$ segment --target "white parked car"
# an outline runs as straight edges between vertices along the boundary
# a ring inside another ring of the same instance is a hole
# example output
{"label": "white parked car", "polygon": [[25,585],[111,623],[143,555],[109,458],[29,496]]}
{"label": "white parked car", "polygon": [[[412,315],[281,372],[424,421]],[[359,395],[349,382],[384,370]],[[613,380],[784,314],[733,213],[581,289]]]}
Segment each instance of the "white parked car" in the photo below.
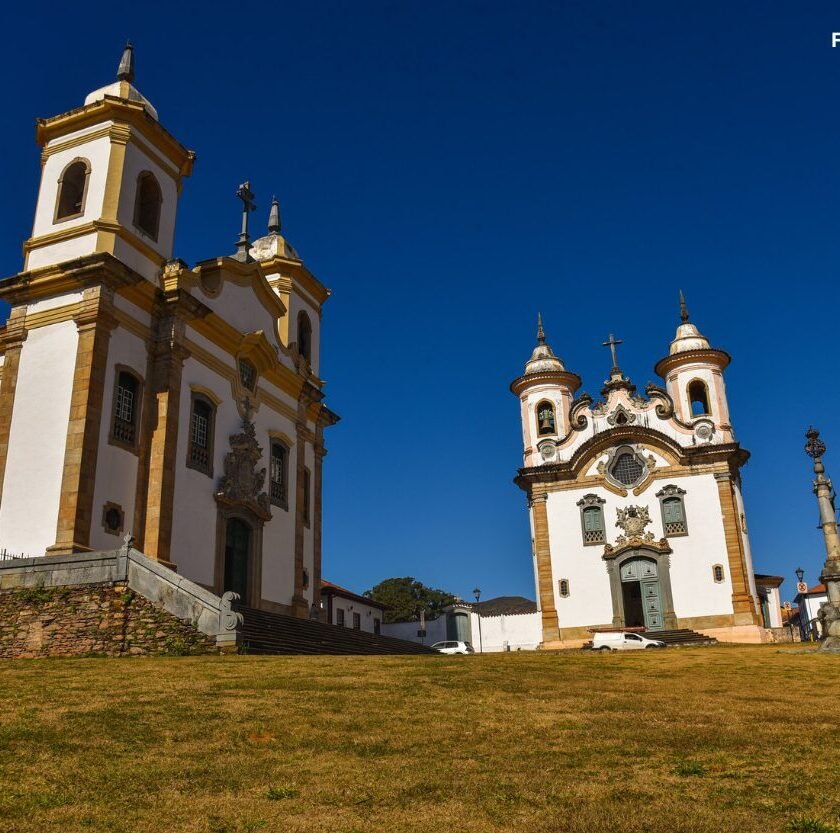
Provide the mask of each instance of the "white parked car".
{"label": "white parked car", "polygon": [[651,639],[640,634],[629,632],[606,632],[602,633],[595,633],[592,646],[593,650],[607,651],[630,650],[665,647],[665,643],[659,640]]}
{"label": "white parked car", "polygon": [[432,644],[431,648],[445,654],[473,654],[476,652],[470,642],[460,641],[443,641]]}

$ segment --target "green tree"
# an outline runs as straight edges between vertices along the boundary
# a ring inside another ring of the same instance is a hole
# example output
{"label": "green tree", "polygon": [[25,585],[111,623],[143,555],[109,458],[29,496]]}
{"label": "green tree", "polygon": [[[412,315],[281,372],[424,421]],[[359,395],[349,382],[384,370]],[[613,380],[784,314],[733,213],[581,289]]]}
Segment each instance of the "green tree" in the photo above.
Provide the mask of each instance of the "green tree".
{"label": "green tree", "polygon": [[385,623],[403,622],[416,620],[420,610],[424,608],[427,620],[437,618],[443,609],[457,600],[454,595],[445,591],[428,587],[411,577],[385,579],[362,595],[388,606],[383,615]]}

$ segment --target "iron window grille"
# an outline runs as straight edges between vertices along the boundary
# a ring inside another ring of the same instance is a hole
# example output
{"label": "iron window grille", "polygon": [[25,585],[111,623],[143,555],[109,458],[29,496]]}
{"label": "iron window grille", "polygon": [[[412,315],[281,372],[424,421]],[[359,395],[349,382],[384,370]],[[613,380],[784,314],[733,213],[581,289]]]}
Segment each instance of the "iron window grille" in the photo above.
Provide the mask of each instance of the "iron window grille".
{"label": "iron window grille", "polygon": [[637,460],[635,455],[629,452],[624,452],[618,456],[611,472],[612,476],[620,483],[625,486],[631,486],[639,480],[644,472],[644,466]]}

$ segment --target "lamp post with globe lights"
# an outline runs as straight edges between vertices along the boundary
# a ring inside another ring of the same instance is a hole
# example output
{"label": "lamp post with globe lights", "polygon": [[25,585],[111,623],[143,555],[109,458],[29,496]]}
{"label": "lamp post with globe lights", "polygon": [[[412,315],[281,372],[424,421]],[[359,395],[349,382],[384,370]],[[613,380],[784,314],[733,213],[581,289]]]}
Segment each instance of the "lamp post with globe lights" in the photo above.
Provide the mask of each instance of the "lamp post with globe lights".
{"label": "lamp post with globe lights", "polygon": [[827,591],[828,601],[822,605],[819,612],[824,638],[822,650],[840,652],[840,539],[834,503],[831,480],[826,476],[822,458],[826,450],[826,445],[819,437],[818,431],[811,426],[806,433],[807,441],[804,452],[814,460],[814,491],[818,502],[820,521],[826,552],[826,559],[820,578]]}

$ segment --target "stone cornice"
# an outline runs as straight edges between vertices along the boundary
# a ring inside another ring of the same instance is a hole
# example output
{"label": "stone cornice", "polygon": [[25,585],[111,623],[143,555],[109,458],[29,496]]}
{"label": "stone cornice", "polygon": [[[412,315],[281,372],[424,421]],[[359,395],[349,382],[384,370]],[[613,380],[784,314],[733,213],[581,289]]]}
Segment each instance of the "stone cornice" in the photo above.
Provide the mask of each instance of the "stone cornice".
{"label": "stone cornice", "polygon": [[581,377],[568,371],[544,371],[520,376],[510,384],[510,389],[513,394],[518,396],[530,387],[542,385],[554,385],[566,387],[573,393],[582,385]]}
{"label": "stone cornice", "polygon": [[723,370],[731,363],[731,357],[724,351],[712,348],[704,348],[680,352],[666,357],[657,362],[654,368],[655,373],[664,379],[673,368],[692,363],[711,364]]}
{"label": "stone cornice", "polygon": [[548,483],[574,480],[578,478],[588,462],[608,448],[623,443],[640,443],[667,451],[675,460],[677,465],[686,467],[724,461],[735,471],[747,462],[750,454],[737,443],[729,443],[685,448],[669,437],[653,429],[640,426],[620,426],[597,434],[581,445],[569,461],[547,465],[520,468],[513,481],[527,492],[537,483]]}

